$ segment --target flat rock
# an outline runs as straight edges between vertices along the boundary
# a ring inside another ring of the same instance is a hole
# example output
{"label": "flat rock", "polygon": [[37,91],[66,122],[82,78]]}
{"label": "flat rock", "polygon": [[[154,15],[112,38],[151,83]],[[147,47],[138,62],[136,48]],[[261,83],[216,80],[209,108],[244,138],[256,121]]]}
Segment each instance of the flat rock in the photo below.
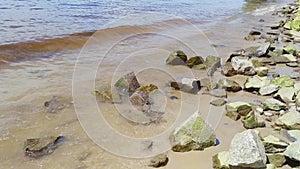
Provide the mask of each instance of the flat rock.
{"label": "flat rock", "polygon": [[217,99],[210,102],[211,105],[218,106],[222,106],[226,104],[228,102],[226,100],[221,98],[222,99]]}
{"label": "flat rock", "polygon": [[286,159],[283,153],[277,153],[275,154],[267,154],[268,160],[270,164],[273,164],[277,167],[281,167],[285,164],[286,160]]}
{"label": "flat rock", "polygon": [[187,119],[188,120],[179,127],[175,129],[175,130],[170,137],[170,141],[172,146],[172,150],[176,152],[185,152],[193,150],[202,150],[205,148],[215,145],[216,140],[216,136],[214,131],[200,116],[198,112],[197,112]]}
{"label": "flat rock", "polygon": [[289,87],[294,85],[294,83],[292,79],[288,76],[280,76],[282,77],[278,77],[272,80],[271,83],[281,87]]}
{"label": "flat rock", "polygon": [[170,54],[167,59],[166,62],[166,64],[173,65],[185,65],[185,63],[187,60],[187,56],[184,52],[179,50],[180,51],[176,51]]}
{"label": "flat rock", "polygon": [[218,88],[210,90],[208,94],[215,97],[226,98],[227,96],[226,90],[222,88]]}
{"label": "flat rock", "polygon": [[264,103],[265,108],[268,109],[277,111],[286,109],[287,106],[285,106],[287,105],[276,99],[270,98],[269,98],[270,99],[266,99]]}
{"label": "flat rock", "polygon": [[213,168],[216,169],[229,169],[228,158],[229,160],[229,152],[225,151],[219,153],[215,155],[214,155],[212,159],[213,159]]}
{"label": "flat rock", "polygon": [[264,44],[257,48],[257,49],[253,54],[252,52],[251,56],[260,57],[266,56],[266,54],[267,54],[269,49],[271,45],[272,44],[268,42]]}
{"label": "flat rock", "polygon": [[284,152],[283,154],[291,159],[295,160],[299,162],[300,162],[300,141],[296,141],[296,142],[290,144]]}
{"label": "flat rock", "polygon": [[251,129],[235,135],[231,142],[229,150],[229,157],[228,161],[229,165],[234,167],[255,168],[264,168],[266,167],[267,157],[266,159],[265,149],[261,141],[257,131]]}
{"label": "flat rock", "polygon": [[300,130],[300,113],[298,112],[293,111],[289,112],[285,114],[278,118],[275,122],[276,125],[289,130]]}
{"label": "flat rock", "polygon": [[275,93],[274,97],[280,97],[282,101],[283,100],[286,104],[287,103],[293,102],[293,98],[295,94],[294,89],[294,87],[283,87],[281,88],[280,88],[276,94]]}
{"label": "flat rock", "polygon": [[272,84],[271,84],[264,86],[259,89],[259,94],[265,96],[265,95],[269,95],[274,93],[280,89],[280,87],[276,85]]}
{"label": "flat rock", "polygon": [[265,147],[266,154],[267,153],[280,153],[284,152],[289,144],[272,135],[270,135],[268,136],[263,138],[263,144]]}
{"label": "flat rock", "polygon": [[39,138],[27,139],[25,142],[24,147],[25,151],[25,155],[30,157],[37,158],[53,153],[55,149],[61,145],[65,140],[65,137],[63,136],[56,137],[50,136],[52,137]]}
{"label": "flat rock", "polygon": [[255,75],[256,76],[249,77],[246,81],[245,86],[244,84],[246,90],[258,89],[268,85],[269,83],[270,85],[271,80],[267,77],[262,77]]}

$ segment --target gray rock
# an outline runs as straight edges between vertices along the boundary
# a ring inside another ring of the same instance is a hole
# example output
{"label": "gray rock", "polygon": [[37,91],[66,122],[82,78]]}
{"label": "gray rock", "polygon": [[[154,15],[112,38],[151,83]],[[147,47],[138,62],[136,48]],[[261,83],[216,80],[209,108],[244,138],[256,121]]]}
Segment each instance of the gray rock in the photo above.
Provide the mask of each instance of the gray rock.
{"label": "gray rock", "polygon": [[161,167],[166,166],[169,160],[167,154],[165,153],[166,154],[161,154],[156,156],[152,158],[149,165],[148,166],[152,167],[157,168]]}
{"label": "gray rock", "polygon": [[283,103],[278,100],[271,98],[267,99],[266,99],[264,103],[265,109],[268,109],[277,111],[286,109],[287,105],[286,107],[286,104]]}
{"label": "gray rock", "polygon": [[258,48],[257,49],[254,53],[251,54],[251,56],[260,57],[266,56],[266,54],[267,54],[269,49],[271,45],[272,44],[268,42],[262,45]]}
{"label": "gray rock", "polygon": [[258,89],[263,87],[269,85],[271,81],[268,77],[262,77],[255,75],[256,76],[249,77],[246,81],[245,85],[244,85],[246,90]]}
{"label": "gray rock", "polygon": [[237,92],[241,90],[242,90],[241,86],[235,81],[227,79],[222,79],[220,80],[219,80],[218,84],[219,88],[224,88],[227,90],[225,91]]}
{"label": "gray rock", "polygon": [[64,136],[54,137],[50,136],[52,137],[38,138],[28,139],[26,140],[24,145],[25,155],[33,158],[37,158],[53,153],[55,149],[59,147],[65,140],[65,138]]}
{"label": "gray rock", "polygon": [[300,65],[296,62],[290,62],[285,64],[288,66],[291,67],[298,67]]}
{"label": "gray rock", "polygon": [[228,159],[229,157],[229,152],[225,151],[223,152],[221,152],[213,156],[213,168],[216,169],[229,169]]}
{"label": "gray rock", "polygon": [[170,137],[171,147],[172,145],[172,150],[176,152],[185,152],[193,150],[202,150],[207,147],[209,147],[215,145],[216,140],[216,136],[213,129],[201,118],[198,112],[195,113],[195,114],[191,116],[188,120],[179,127],[175,129],[175,130]]}
{"label": "gray rock", "polygon": [[289,103],[294,101],[293,98],[295,93],[294,91],[294,87],[283,87],[281,88],[280,88],[276,94],[275,93],[274,97],[280,97],[282,101],[283,100],[285,103]]}
{"label": "gray rock", "polygon": [[276,85],[272,84],[271,84],[264,86],[259,89],[259,94],[265,96],[265,95],[269,95],[274,93],[280,89],[280,87]]}
{"label": "gray rock", "polygon": [[182,51],[178,51],[171,53],[167,59],[166,62],[166,64],[175,65],[185,65],[186,60],[187,62],[187,57],[185,53]]}
{"label": "gray rock", "polygon": [[221,88],[216,88],[218,89],[212,89],[211,92],[210,90],[208,94],[215,97],[226,98],[227,96],[226,90]]}
{"label": "gray rock", "polygon": [[227,101],[221,98],[221,99],[214,100],[210,102],[211,105],[218,106],[222,106],[226,104],[227,102]]}
{"label": "gray rock", "polygon": [[128,92],[128,93],[130,97],[132,93],[133,94],[136,89],[140,87],[140,85],[134,73],[135,72],[131,72],[127,74],[122,77],[116,82],[114,86],[119,90],[117,91],[124,91]]}
{"label": "gray rock", "polygon": [[252,63],[252,61],[245,57],[233,57],[231,60],[232,66],[234,69],[238,74],[251,75],[255,75],[256,73],[254,66]]}
{"label": "gray rock", "polygon": [[229,157],[228,161],[229,165],[234,167],[255,168],[264,168],[266,167],[267,157],[266,159],[265,149],[262,143],[258,134],[258,131],[252,130],[251,129],[235,135],[231,142],[229,152]]}
{"label": "gray rock", "polygon": [[300,141],[300,130],[288,130],[287,133],[289,136],[290,137],[294,139],[296,141]]}
{"label": "gray rock", "polygon": [[296,142],[290,144],[284,152],[283,154],[291,159],[295,160],[299,162],[300,162],[300,141],[296,141]]}
{"label": "gray rock", "polygon": [[276,125],[289,130],[300,130],[300,113],[298,112],[292,111],[290,112],[289,112],[278,118],[275,122]]}

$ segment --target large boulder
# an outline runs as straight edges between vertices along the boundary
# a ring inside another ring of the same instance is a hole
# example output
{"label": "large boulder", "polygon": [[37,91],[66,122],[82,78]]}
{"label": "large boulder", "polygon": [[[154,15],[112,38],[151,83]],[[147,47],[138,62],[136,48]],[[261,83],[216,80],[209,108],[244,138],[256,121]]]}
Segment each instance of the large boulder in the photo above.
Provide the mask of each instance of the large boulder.
{"label": "large boulder", "polygon": [[252,61],[245,57],[233,57],[231,60],[232,66],[234,69],[238,74],[251,75],[255,75],[256,73],[254,66],[252,63]]}
{"label": "large boulder", "polygon": [[127,74],[120,78],[114,85],[118,90],[118,91],[127,92],[128,92],[129,96],[134,93],[136,89],[140,87],[140,85],[138,81],[134,72],[131,72]]}
{"label": "large boulder", "polygon": [[278,118],[275,122],[276,125],[286,129],[292,130],[297,129],[295,130],[300,130],[300,113],[295,111],[291,111],[287,113]]}
{"label": "large boulder", "polygon": [[216,136],[214,131],[200,116],[198,112],[197,112],[191,116],[188,120],[179,127],[175,129],[175,130],[170,137],[170,141],[172,146],[172,150],[176,152],[185,152],[193,150],[202,150],[207,147],[209,147],[215,145],[216,140]]}
{"label": "large boulder", "polygon": [[267,160],[264,146],[263,145],[257,131],[251,129],[235,135],[231,142],[229,152],[229,157],[228,161],[229,165],[233,167],[250,168],[265,168]]}
{"label": "large boulder", "polygon": [[175,65],[185,65],[185,63],[187,60],[187,56],[184,52],[179,50],[180,51],[176,51],[170,54],[166,61],[166,64]]}
{"label": "large boulder", "polygon": [[225,151],[223,152],[221,152],[213,156],[213,168],[216,169],[229,169],[228,159],[229,157],[229,152]]}

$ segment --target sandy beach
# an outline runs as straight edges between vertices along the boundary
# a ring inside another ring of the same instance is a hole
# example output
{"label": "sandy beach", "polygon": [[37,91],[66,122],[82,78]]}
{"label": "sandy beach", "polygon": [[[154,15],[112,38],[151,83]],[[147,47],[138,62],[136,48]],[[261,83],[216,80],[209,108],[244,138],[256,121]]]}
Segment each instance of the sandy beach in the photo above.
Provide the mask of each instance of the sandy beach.
{"label": "sandy beach", "polygon": [[[97,131],[99,127],[97,114],[102,117],[113,131],[131,138],[150,138],[172,132],[171,128],[185,120],[177,117],[188,117],[199,110],[201,116],[214,128],[220,144],[201,151],[193,151],[182,153],[167,151],[169,163],[161,169],[212,169],[212,156],[222,151],[227,151],[234,135],[245,130],[241,122],[235,121],[225,116],[225,107],[214,107],[209,104],[215,97],[200,92],[196,95],[174,90],[167,86],[167,82],[183,78],[194,77],[201,79],[207,77],[207,70],[192,70],[184,66],[170,66],[165,63],[168,56],[173,51],[182,50],[189,56],[204,56],[212,55],[220,57],[223,64],[233,51],[261,45],[266,39],[258,39],[254,41],[248,41],[244,39],[252,29],[263,31],[283,19],[276,15],[272,15],[275,11],[281,9],[285,4],[269,6],[245,13],[240,16],[234,16],[215,22],[203,25],[178,19],[166,21],[144,26],[123,26],[115,28],[110,28],[84,34],[74,34],[65,39],[51,39],[42,45],[35,43],[25,44],[29,47],[34,45],[38,50],[31,52],[32,57],[19,57],[24,49],[22,45],[16,46],[18,53],[11,53],[9,45],[0,47],[0,79],[0,139],[0,168],[45,169],[63,168],[86,169],[134,169],[149,168],[150,157],[137,159],[119,156],[113,153],[123,148],[127,155],[134,154],[135,149],[125,148],[121,145],[107,143],[107,147],[112,147],[117,150],[106,150],[97,144],[109,137],[102,133],[97,135]],[[118,112],[118,104],[97,101],[92,93],[94,89],[106,84],[113,85],[121,76],[132,71],[136,73],[138,79],[141,84],[147,84],[154,83],[164,95],[165,111],[162,121],[145,125],[132,124]],[[29,138],[36,138],[61,135],[66,137],[64,143],[52,153],[37,159],[24,156],[24,141]],[[228,92],[228,102],[241,101],[252,103],[265,98],[251,93],[242,91],[235,93]],[[45,101],[50,101],[53,96],[57,96],[59,101],[54,113],[48,112],[45,106]],[[274,132],[270,122],[266,127],[258,129],[264,137]],[[247,77],[239,75],[227,78],[237,81],[241,86],[246,82]],[[169,144],[169,140],[164,138],[164,142],[157,141],[152,145],[154,152],[165,152],[155,148],[160,144]],[[216,80],[225,78],[218,69],[211,79]],[[96,130],[87,132],[86,125]],[[36,57],[42,51],[45,57]],[[52,48],[56,49],[55,54],[51,56]],[[179,99],[172,100],[170,96],[175,96]],[[118,137],[112,136],[116,140],[122,142]],[[141,157],[148,156],[146,151]],[[299,50],[299,43],[294,45]],[[285,165],[282,169],[289,169]],[[91,103],[89,99],[95,99]]]}

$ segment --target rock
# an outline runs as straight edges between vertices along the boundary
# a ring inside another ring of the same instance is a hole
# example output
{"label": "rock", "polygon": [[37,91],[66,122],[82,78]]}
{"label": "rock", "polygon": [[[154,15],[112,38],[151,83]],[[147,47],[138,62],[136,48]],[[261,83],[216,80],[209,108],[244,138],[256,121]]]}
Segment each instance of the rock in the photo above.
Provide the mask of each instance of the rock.
{"label": "rock", "polygon": [[221,88],[216,88],[218,89],[214,89],[210,91],[209,92],[208,94],[215,97],[226,98],[227,96],[226,90]]}
{"label": "rock", "polygon": [[235,70],[230,62],[226,62],[224,66],[222,67],[222,71],[223,75],[228,76],[233,76],[237,74],[237,71]]}
{"label": "rock", "polygon": [[100,89],[95,89],[93,93],[97,98],[98,99],[103,102],[110,101],[110,103],[113,99],[112,93],[112,89],[111,89],[110,85],[103,85],[98,88]]}
{"label": "rock", "polygon": [[289,62],[297,62],[297,58],[291,54],[283,54],[282,57],[285,57],[288,61]]}
{"label": "rock", "polygon": [[286,109],[286,104],[283,103],[278,100],[271,98],[267,99],[266,99],[264,103],[265,109],[268,109],[277,111]]}
{"label": "rock", "polygon": [[199,65],[194,65],[192,68],[192,69],[197,70],[206,70],[207,66],[204,64],[197,64]]}
{"label": "rock", "polygon": [[294,88],[292,87],[284,87],[280,88],[276,94],[275,93],[274,97],[280,97],[282,101],[285,101],[283,102],[288,103],[293,102],[293,98],[295,93],[294,90]]}
{"label": "rock", "polygon": [[241,90],[242,90],[241,86],[235,81],[227,79],[223,79],[219,80],[218,84],[219,88],[224,88],[226,91],[237,92]]}
{"label": "rock", "polygon": [[299,111],[300,105],[300,94],[299,92],[296,96],[295,101],[297,111]]}
{"label": "rock", "polygon": [[288,66],[291,67],[298,67],[298,63],[296,62],[290,62],[285,64]]}
{"label": "rock", "polygon": [[300,130],[300,113],[292,111],[293,112],[289,112],[278,118],[275,122],[276,125],[289,130],[296,130],[294,129]]}
{"label": "rock", "polygon": [[273,164],[267,164],[266,169],[277,169],[275,165]]}
{"label": "rock", "polygon": [[196,94],[201,90],[201,84],[200,80],[192,78],[184,78],[180,81],[182,82],[170,82],[170,86],[174,88],[176,90],[178,90],[189,93]]}
{"label": "rock", "polygon": [[243,86],[245,86],[245,90],[256,90],[263,87],[268,85],[269,83],[270,85],[271,80],[267,77],[262,77],[255,75],[256,76],[249,77],[246,81],[245,85]]}
{"label": "rock", "polygon": [[261,35],[261,32],[256,30],[251,30],[249,33],[249,35],[253,35],[256,36]]}
{"label": "rock", "polygon": [[250,41],[255,41],[256,40],[255,36],[249,34],[248,36],[244,38],[245,40]]}
{"label": "rock", "polygon": [[249,58],[241,57],[233,57],[231,60],[232,66],[237,73],[239,74],[250,75],[254,75],[256,74],[255,69],[252,63],[253,62],[248,59]]}
{"label": "rock", "polygon": [[196,65],[203,64],[204,63],[204,59],[200,56],[196,56],[192,57],[186,61],[186,65],[191,68]]}
{"label": "rock", "polygon": [[266,75],[268,72],[269,68],[265,67],[256,67],[255,70],[257,75],[262,77]]}
{"label": "rock", "polygon": [[258,48],[257,49],[254,53],[251,54],[251,56],[260,57],[266,56],[271,45],[272,44],[268,42],[262,45]]}
{"label": "rock", "polygon": [[141,91],[137,91],[135,92],[131,95],[129,99],[131,100],[129,101],[133,104],[131,105],[139,106],[143,106],[149,102],[149,97],[145,92]]}
{"label": "rock", "polygon": [[285,156],[281,153],[277,153],[275,154],[267,154],[268,160],[270,164],[273,164],[277,167],[282,167],[286,161],[286,160]]}
{"label": "rock", "polygon": [[226,100],[222,99],[216,99],[218,100],[214,100],[210,102],[211,105],[218,106],[222,106],[226,104],[228,102]]}
{"label": "rock", "polygon": [[71,101],[69,101],[65,98],[57,96],[53,96],[51,99],[51,100],[44,102],[45,112],[48,113],[57,113],[62,110],[72,105]]}
{"label": "rock", "polygon": [[116,82],[114,86],[119,90],[117,91],[124,91],[128,92],[129,96],[131,96],[136,89],[140,87],[140,85],[134,73],[135,72],[131,72],[127,74],[122,77]]}
{"label": "rock", "polygon": [[167,154],[165,153],[166,154],[161,154],[152,158],[149,165],[148,166],[152,167],[157,168],[161,167],[166,166],[169,160]]}
{"label": "rock", "polygon": [[166,62],[166,64],[173,65],[185,65],[186,60],[187,62],[187,57],[185,53],[182,51],[178,51],[171,53],[167,59]]}
{"label": "rock", "polygon": [[255,68],[262,67],[265,65],[259,60],[252,59],[252,64],[253,64]]}
{"label": "rock", "polygon": [[294,83],[290,77],[288,76],[280,76],[282,77],[278,77],[272,80],[271,83],[281,87],[289,87],[294,85]]}
{"label": "rock", "polygon": [[204,78],[200,80],[201,84],[201,87],[205,87],[208,91],[209,89],[209,91],[214,89],[218,87],[216,86],[219,85],[215,82],[211,80],[213,79],[209,78]]}
{"label": "rock", "polygon": [[221,66],[221,61],[220,57],[212,56],[207,56],[204,64],[208,67],[214,67],[212,66],[219,67]]}
{"label": "rock", "polygon": [[266,158],[265,149],[261,141],[257,131],[251,129],[235,135],[231,142],[229,150],[229,157],[228,162],[230,166],[234,167],[255,168],[265,168],[266,166],[267,159]]}
{"label": "rock", "polygon": [[284,52],[288,54],[292,54],[292,55],[296,54],[296,50],[294,46],[290,45],[289,45],[284,48],[283,49]]}
{"label": "rock", "polygon": [[213,129],[201,118],[198,112],[195,113],[195,114],[191,116],[188,120],[179,127],[175,129],[173,133],[170,137],[171,147],[172,145],[172,150],[176,152],[185,152],[193,150],[202,150],[207,147],[209,147],[215,145],[216,140],[216,136]]}
{"label": "rock", "polygon": [[268,136],[263,138],[263,144],[265,148],[266,153],[280,153],[284,152],[289,144],[272,135],[270,135]]}
{"label": "rock", "polygon": [[157,86],[153,84],[149,84],[149,85],[142,86],[136,89],[136,91],[141,91],[145,93],[147,95],[148,95],[152,92],[158,89],[158,87]]}
{"label": "rock", "polygon": [[228,159],[229,157],[229,152],[225,151],[223,152],[221,152],[213,156],[213,168],[216,169],[229,169]]}
{"label": "rock", "polygon": [[243,102],[237,101],[239,102],[228,103],[226,106],[226,111],[229,112],[233,112],[237,113],[242,116],[246,116],[252,109],[250,104]]}
{"label": "rock", "polygon": [[288,137],[292,138],[294,142],[295,141],[300,141],[300,130],[289,130],[287,131],[286,131],[288,135]]}
{"label": "rock", "polygon": [[254,112],[253,111],[249,113],[248,114],[245,118],[244,116],[244,119],[242,120],[243,126],[247,129],[252,129],[256,128],[265,127],[266,125],[264,121],[259,121]]}
{"label": "rock", "polygon": [[296,142],[290,144],[284,152],[283,154],[293,160],[295,160],[299,162],[300,162],[300,141],[296,141]]}
{"label": "rock", "polygon": [[259,94],[265,96],[265,95],[269,95],[274,93],[280,89],[280,87],[276,85],[272,84],[271,84],[264,86],[259,89]]}
{"label": "rock", "polygon": [[25,142],[24,148],[25,150],[25,155],[33,158],[37,158],[53,153],[55,149],[61,145],[65,140],[65,138],[64,136],[61,136],[57,137],[51,137],[39,138],[27,139]]}

